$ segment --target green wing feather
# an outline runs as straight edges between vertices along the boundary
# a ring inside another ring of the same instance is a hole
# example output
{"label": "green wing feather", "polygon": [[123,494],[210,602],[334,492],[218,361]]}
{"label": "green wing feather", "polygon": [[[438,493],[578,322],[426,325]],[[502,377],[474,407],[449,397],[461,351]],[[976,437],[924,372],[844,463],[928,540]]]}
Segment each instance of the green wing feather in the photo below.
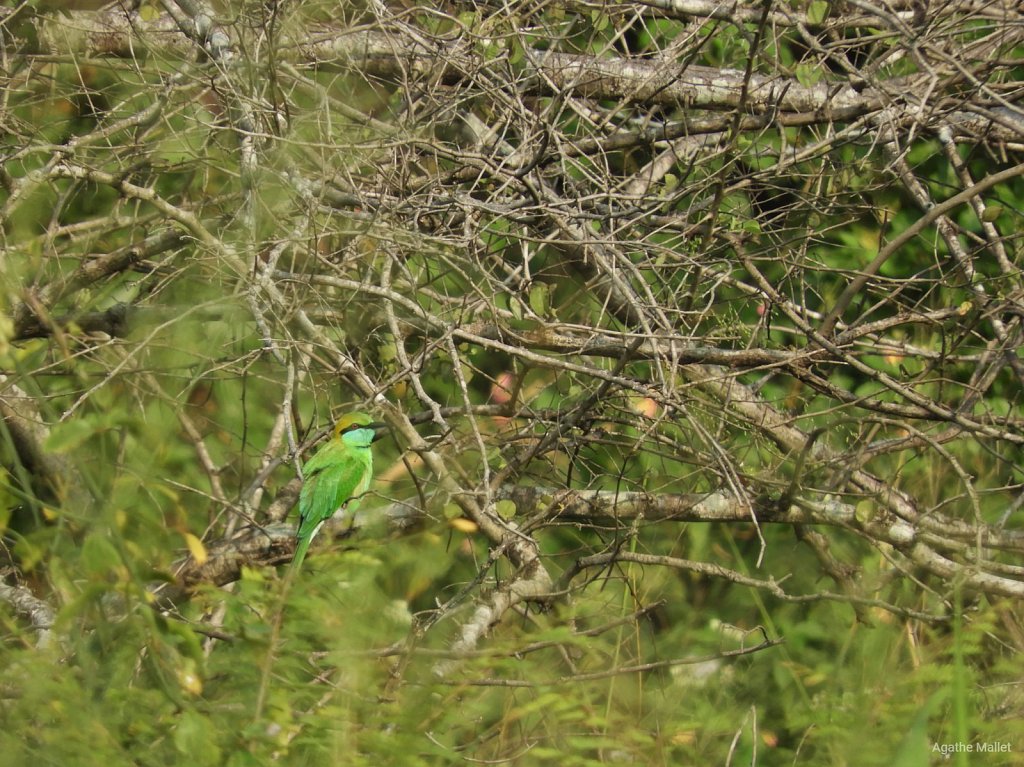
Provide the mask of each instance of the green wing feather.
{"label": "green wing feather", "polygon": [[353,448],[340,441],[331,441],[318,451],[303,467],[305,478],[299,500],[300,518],[297,534],[298,542],[292,564],[293,570],[300,567],[310,543],[322,524],[333,516],[337,510],[348,502],[346,509],[352,512],[358,504],[358,497],[368,490],[372,471],[372,456],[369,448]]}

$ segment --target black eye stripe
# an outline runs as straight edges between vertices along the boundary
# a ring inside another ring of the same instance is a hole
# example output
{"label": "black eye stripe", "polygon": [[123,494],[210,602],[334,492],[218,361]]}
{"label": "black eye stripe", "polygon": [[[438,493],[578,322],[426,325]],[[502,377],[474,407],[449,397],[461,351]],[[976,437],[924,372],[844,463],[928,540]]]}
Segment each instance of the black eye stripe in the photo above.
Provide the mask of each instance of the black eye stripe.
{"label": "black eye stripe", "polygon": [[355,430],[362,429],[378,430],[385,427],[386,425],[382,423],[373,422],[368,424],[354,423],[348,425],[339,431],[339,434],[344,434]]}

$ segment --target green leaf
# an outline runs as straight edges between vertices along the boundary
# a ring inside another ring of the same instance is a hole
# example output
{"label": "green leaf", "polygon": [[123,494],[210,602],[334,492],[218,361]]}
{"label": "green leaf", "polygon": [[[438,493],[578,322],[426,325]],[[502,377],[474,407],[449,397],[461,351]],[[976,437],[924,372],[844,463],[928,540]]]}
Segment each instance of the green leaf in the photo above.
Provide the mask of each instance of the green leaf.
{"label": "green leaf", "polygon": [[798,82],[806,87],[811,87],[819,82],[822,76],[822,71],[821,67],[814,64],[802,63],[795,67],[794,73]]}
{"label": "green leaf", "polygon": [[512,42],[509,55],[509,65],[518,65],[525,59],[525,49],[519,37],[515,37]]}
{"label": "green leaf", "polygon": [[7,314],[0,314],[0,354],[6,353],[8,348],[10,339],[14,336],[15,326],[13,321]]}
{"label": "green leaf", "polygon": [[104,577],[110,574],[114,568],[120,564],[121,558],[118,551],[105,534],[93,533],[86,537],[81,550],[81,560],[84,571],[87,575]]}
{"label": "green leaf", "polygon": [[550,289],[548,285],[544,283],[536,283],[530,288],[529,297],[530,308],[539,316],[543,316],[547,314],[549,307],[549,301]]}
{"label": "green leaf", "polygon": [[215,731],[212,724],[208,719],[193,711],[185,711],[181,716],[174,732],[174,743],[176,750],[192,764],[197,765],[212,765],[221,763],[221,752],[214,739]]}
{"label": "green leaf", "polygon": [[79,447],[97,431],[96,424],[89,417],[82,417],[56,424],[51,430],[45,442],[45,451],[56,454],[65,454]]}
{"label": "green leaf", "polygon": [[940,697],[944,696],[944,690],[932,696],[918,712],[905,735],[901,745],[892,762],[893,767],[926,767],[931,763],[932,751],[932,744],[929,737],[928,724],[932,710],[936,705]]}
{"label": "green leaf", "polygon": [[236,750],[229,757],[227,763],[227,767],[263,767],[264,763],[254,755],[246,751]]}
{"label": "green leaf", "polygon": [[506,520],[510,520],[514,518],[517,512],[517,508],[515,502],[509,499],[505,499],[495,503],[495,510],[502,519]]}
{"label": "green leaf", "polygon": [[822,23],[828,14],[829,8],[829,3],[824,0],[816,0],[809,4],[807,12],[807,20],[809,24],[818,25]]}

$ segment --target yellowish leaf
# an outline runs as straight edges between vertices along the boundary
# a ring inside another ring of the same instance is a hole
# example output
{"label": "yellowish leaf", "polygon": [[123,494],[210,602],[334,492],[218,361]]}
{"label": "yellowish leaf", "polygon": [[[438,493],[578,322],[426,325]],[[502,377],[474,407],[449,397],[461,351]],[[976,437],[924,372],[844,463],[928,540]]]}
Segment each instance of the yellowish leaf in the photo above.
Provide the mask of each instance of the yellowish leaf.
{"label": "yellowish leaf", "polygon": [[452,519],[449,524],[458,531],[468,534],[475,533],[478,529],[476,523],[463,517],[457,517],[459,518]]}
{"label": "yellowish leaf", "polygon": [[208,553],[203,543],[198,537],[191,533],[184,533],[186,544],[193,559],[200,565],[204,564],[208,558]]}
{"label": "yellowish leaf", "polygon": [[1003,207],[1001,205],[993,204],[986,207],[981,216],[981,220],[987,223],[991,223],[996,221],[999,218],[1003,211]]}
{"label": "yellowish leaf", "polygon": [[179,683],[184,690],[189,693],[197,696],[201,694],[203,689],[203,685],[202,680],[197,670],[195,662],[190,659],[185,659],[183,665],[179,668],[177,672]]}
{"label": "yellowish leaf", "polygon": [[682,730],[675,733],[671,736],[671,742],[676,745],[685,746],[692,746],[697,740],[697,733],[693,730]]}

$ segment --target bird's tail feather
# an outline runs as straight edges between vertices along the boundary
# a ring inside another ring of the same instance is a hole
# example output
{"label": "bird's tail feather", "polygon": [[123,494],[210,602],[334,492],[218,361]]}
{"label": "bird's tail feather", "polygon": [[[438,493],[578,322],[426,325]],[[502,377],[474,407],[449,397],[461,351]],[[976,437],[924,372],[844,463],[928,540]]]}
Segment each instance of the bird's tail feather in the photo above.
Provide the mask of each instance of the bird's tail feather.
{"label": "bird's tail feather", "polygon": [[299,539],[296,547],[291,565],[291,571],[297,571],[300,569],[303,562],[310,544],[312,537]]}

